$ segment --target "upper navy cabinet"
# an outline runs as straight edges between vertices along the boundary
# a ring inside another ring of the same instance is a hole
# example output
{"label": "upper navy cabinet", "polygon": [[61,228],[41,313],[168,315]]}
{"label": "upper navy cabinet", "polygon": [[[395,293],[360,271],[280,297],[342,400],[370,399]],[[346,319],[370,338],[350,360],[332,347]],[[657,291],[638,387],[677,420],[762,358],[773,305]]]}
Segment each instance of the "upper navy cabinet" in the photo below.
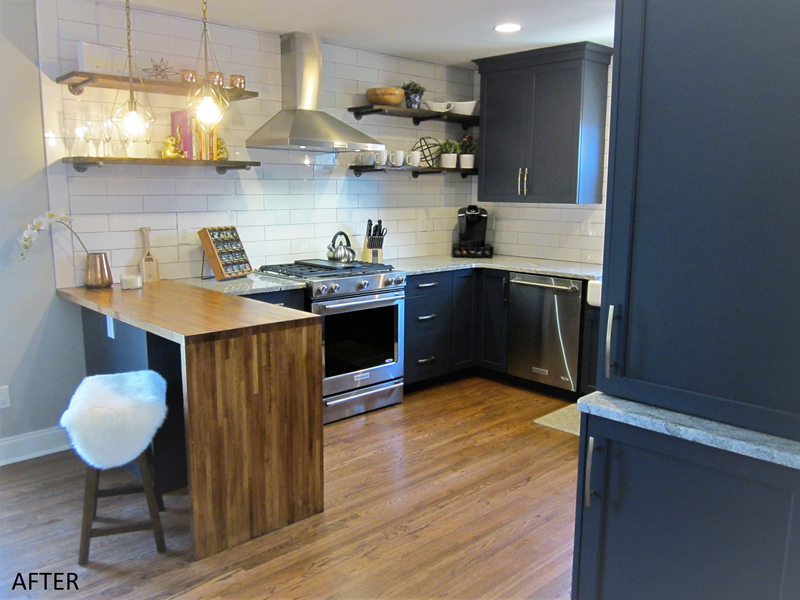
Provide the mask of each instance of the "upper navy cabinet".
{"label": "upper navy cabinet", "polygon": [[481,76],[481,129],[479,139],[479,202],[597,203],[602,201],[602,175],[607,98],[607,83],[611,49],[594,43],[583,42],[475,60]]}
{"label": "upper navy cabinet", "polygon": [[791,59],[800,51],[800,3],[778,0],[617,0],[616,51],[613,79],[608,222],[606,237],[601,335],[603,350],[598,388],[607,393],[800,441],[800,261],[796,255],[800,212],[800,61]]}

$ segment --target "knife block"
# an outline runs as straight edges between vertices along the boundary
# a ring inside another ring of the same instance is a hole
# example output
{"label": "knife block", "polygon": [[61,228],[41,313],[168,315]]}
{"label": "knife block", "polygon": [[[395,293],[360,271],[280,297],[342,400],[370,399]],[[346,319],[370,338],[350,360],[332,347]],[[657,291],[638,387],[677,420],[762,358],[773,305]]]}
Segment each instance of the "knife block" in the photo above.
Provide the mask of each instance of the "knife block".
{"label": "knife block", "polygon": [[364,247],[362,254],[362,261],[369,263],[383,263],[383,248],[370,248]]}

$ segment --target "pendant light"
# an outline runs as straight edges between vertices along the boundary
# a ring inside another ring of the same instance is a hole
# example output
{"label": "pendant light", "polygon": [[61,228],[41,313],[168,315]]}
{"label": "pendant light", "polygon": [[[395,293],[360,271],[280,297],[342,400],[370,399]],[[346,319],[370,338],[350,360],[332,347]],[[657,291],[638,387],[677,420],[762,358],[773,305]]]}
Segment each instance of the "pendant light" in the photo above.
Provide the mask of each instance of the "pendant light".
{"label": "pendant light", "polygon": [[[223,117],[230,105],[222,77],[221,71],[211,44],[211,40],[207,25],[207,0],[202,0],[203,28],[195,69],[198,74],[198,82],[192,85],[188,100],[188,107],[194,114],[198,124],[203,130],[210,133]],[[200,79],[201,72],[204,76]]]}
{"label": "pendant light", "polygon": [[133,76],[134,63],[131,46],[131,33],[130,0],[126,0],[127,40],[127,58],[126,62],[128,81],[128,98],[118,105],[115,98],[115,106],[117,106],[112,115],[111,120],[125,137],[131,141],[135,142],[149,130],[155,121],[148,99],[144,90],[144,85],[140,77],[138,77],[142,90],[142,96],[144,104],[137,102],[134,95]]}

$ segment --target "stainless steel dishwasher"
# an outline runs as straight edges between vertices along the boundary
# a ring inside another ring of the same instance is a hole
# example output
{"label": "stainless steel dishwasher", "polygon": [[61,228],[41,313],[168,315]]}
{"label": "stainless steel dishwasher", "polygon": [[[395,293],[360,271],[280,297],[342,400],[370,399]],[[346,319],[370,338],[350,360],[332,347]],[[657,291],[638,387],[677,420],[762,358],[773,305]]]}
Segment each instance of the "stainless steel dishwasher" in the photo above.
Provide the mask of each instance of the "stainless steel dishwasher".
{"label": "stainless steel dishwasher", "polygon": [[510,276],[507,374],[573,391],[577,388],[578,379],[577,375],[580,339],[580,329],[583,281],[513,272]]}

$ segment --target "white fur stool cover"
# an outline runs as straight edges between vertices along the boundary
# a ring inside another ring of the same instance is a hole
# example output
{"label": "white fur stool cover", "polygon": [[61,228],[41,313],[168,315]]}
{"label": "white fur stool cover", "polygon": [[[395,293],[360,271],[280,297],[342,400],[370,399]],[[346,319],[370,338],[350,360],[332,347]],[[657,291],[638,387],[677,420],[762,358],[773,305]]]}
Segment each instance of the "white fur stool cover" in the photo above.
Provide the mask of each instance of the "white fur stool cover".
{"label": "white fur stool cover", "polygon": [[154,371],[144,370],[115,374],[88,376],[81,382],[71,399],[69,406],[60,419],[60,425],[67,430],[73,447],[86,463],[98,469],[105,469],[120,466],[133,460],[145,450],[166,416],[166,383],[163,377]]}

